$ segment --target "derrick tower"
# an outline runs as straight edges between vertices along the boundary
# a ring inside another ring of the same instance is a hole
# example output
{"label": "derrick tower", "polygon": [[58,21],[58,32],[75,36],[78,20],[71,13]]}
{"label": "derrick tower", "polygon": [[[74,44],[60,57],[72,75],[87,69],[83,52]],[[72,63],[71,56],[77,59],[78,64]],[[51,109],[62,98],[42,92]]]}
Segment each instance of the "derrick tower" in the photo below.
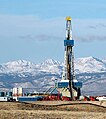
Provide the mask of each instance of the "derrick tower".
{"label": "derrick tower", "polygon": [[74,41],[72,37],[72,30],[71,19],[72,21],[71,17],[66,17],[66,37],[64,41],[65,50],[64,59],[64,66],[65,64],[63,74],[63,80],[69,80],[69,85],[70,95],[72,99],[73,100],[74,100],[73,91],[72,87],[73,89],[72,83],[75,76],[74,75],[74,66],[73,51]]}
{"label": "derrick tower", "polygon": [[74,41],[72,35],[72,27],[71,23],[72,19],[71,17],[66,17],[66,36],[64,42],[65,51],[64,56],[64,67],[63,72],[62,79],[61,81],[57,83],[57,87],[61,93],[63,97],[68,97],[72,100],[78,99],[81,94],[80,91],[81,86],[82,88],[82,83],[77,81],[75,77],[74,70],[74,56],[73,51]]}

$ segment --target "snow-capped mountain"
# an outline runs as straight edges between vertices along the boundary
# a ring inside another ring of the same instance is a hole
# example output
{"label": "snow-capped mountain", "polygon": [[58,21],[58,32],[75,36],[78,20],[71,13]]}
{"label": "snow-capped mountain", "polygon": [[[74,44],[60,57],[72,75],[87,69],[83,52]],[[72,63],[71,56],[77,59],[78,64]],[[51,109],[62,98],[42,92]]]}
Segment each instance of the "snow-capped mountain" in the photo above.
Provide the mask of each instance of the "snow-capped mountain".
{"label": "snow-capped mountain", "polygon": [[53,73],[58,74],[56,73],[61,74],[63,66],[62,63],[61,63],[58,61],[52,59],[48,59],[46,60],[42,63],[39,65],[39,69],[42,71]]}
{"label": "snow-capped mountain", "polygon": [[[60,80],[61,80],[61,77],[63,69],[63,63],[61,63],[52,59],[49,59],[39,64],[35,64],[31,62],[23,60],[13,61],[6,63],[0,65],[0,88],[4,89],[7,88],[7,89],[20,86],[24,88],[42,88],[46,87],[47,88],[54,85],[55,79]],[[79,58],[75,60],[75,69],[76,77],[79,81],[83,82],[82,93],[85,94],[90,94],[91,96],[91,93],[96,95],[97,94],[106,94],[106,60],[101,60],[97,58],[91,57],[86,57],[84,58]]]}
{"label": "snow-capped mountain", "polygon": [[42,63],[41,64],[42,66],[46,66],[49,65],[47,66],[54,65],[60,65],[60,62],[52,59],[48,59],[46,60]]}
{"label": "snow-capped mountain", "polygon": [[87,72],[88,73],[101,72],[106,72],[106,63],[104,61],[97,58],[95,58],[91,56],[91,57],[82,58],[78,58],[75,62],[75,69],[76,73],[83,73]]}
{"label": "snow-capped mountain", "polygon": [[2,65],[3,68],[2,71],[0,67],[0,72],[3,73],[16,73],[29,72],[33,72],[31,71],[36,70],[36,65],[28,61],[22,60],[17,60],[19,61],[14,61],[3,64]]}
{"label": "snow-capped mountain", "polygon": [[[46,60],[40,64],[35,64],[31,62],[23,60],[14,61],[3,64],[0,65],[0,73],[19,73],[28,72],[32,73],[34,71],[42,71],[54,73],[58,73],[60,74],[62,72],[63,68],[63,63],[61,63],[58,61],[52,59],[48,59]],[[75,60],[75,69],[76,73],[87,73],[102,72],[106,72],[106,60],[101,60],[97,58],[90,56],[92,57],[79,58]]]}
{"label": "snow-capped mountain", "polygon": [[45,60],[43,63],[39,64],[35,64],[31,62],[23,60],[14,61],[5,63],[6,64],[1,64],[0,67],[0,73],[20,73],[18,74],[27,73],[31,73],[33,76],[35,73],[36,72],[47,72],[54,73],[58,74],[56,73],[60,74],[62,71],[63,66],[62,63],[59,62],[55,60],[51,59],[49,59]]}
{"label": "snow-capped mountain", "polygon": [[106,63],[106,59],[105,57],[102,61],[105,63]]}

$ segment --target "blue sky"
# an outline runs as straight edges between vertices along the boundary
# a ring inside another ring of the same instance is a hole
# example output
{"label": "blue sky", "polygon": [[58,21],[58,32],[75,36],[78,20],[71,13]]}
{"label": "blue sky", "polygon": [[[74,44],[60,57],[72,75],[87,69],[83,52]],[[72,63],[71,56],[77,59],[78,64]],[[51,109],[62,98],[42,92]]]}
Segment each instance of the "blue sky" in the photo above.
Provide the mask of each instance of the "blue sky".
{"label": "blue sky", "polygon": [[106,51],[106,1],[104,0],[69,0],[38,0],[0,0],[0,63],[4,63],[10,61],[22,59],[34,62],[34,63],[38,63],[43,61],[46,59],[51,58],[56,60],[63,61],[64,59],[64,49],[63,42],[65,38],[65,17],[67,16],[71,16],[72,18],[73,38],[75,41],[75,45],[74,49],[75,53],[75,58],[85,57],[89,56],[93,56],[99,58],[105,58],[106,56],[105,49]]}

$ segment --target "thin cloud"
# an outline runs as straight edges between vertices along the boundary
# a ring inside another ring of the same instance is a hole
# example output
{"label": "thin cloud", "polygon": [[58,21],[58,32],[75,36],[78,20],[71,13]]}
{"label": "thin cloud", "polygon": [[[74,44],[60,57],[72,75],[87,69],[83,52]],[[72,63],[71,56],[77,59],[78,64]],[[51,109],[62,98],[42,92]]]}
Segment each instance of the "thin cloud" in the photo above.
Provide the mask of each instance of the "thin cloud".
{"label": "thin cloud", "polygon": [[98,26],[106,28],[106,24],[104,24],[100,23],[99,25],[98,23]]}
{"label": "thin cloud", "polygon": [[100,28],[106,28],[106,24],[100,23],[96,25],[89,25],[88,28],[95,29],[100,29],[98,28],[102,29]]}
{"label": "thin cloud", "polygon": [[95,29],[96,29],[96,26],[88,26],[88,28]]}
{"label": "thin cloud", "polygon": [[87,36],[89,37],[85,36],[74,36],[75,40],[78,40],[84,42],[99,41],[105,41],[106,39],[106,35],[104,36],[91,35]]}
{"label": "thin cloud", "polygon": [[55,40],[59,40],[64,39],[62,37],[52,36],[51,36],[44,34],[39,34],[41,35],[37,35],[35,36],[31,35],[19,36],[20,39],[27,40],[37,40],[42,41]]}
{"label": "thin cloud", "polygon": [[105,34],[106,28],[106,19],[78,19],[80,20],[76,19],[73,21],[74,26],[73,27],[73,37],[76,41],[77,40],[84,42],[86,42],[99,41],[97,40],[101,41],[106,40],[106,32]]}
{"label": "thin cloud", "polygon": [[29,34],[30,35],[21,36],[17,37],[24,40],[33,40],[35,38]]}
{"label": "thin cloud", "polygon": [[[29,15],[0,15],[0,38],[2,35],[2,38],[9,39],[13,38],[14,40],[18,37],[19,39],[30,40],[37,40],[41,41],[52,40],[64,40],[65,36],[65,25],[66,23],[65,18],[61,17],[62,18],[44,19],[42,19],[38,17]],[[85,41],[102,40],[106,40],[106,34],[105,36],[106,26],[106,19],[73,19],[72,21],[73,35],[73,39],[79,40],[81,41]],[[8,22],[7,20],[8,18]]]}

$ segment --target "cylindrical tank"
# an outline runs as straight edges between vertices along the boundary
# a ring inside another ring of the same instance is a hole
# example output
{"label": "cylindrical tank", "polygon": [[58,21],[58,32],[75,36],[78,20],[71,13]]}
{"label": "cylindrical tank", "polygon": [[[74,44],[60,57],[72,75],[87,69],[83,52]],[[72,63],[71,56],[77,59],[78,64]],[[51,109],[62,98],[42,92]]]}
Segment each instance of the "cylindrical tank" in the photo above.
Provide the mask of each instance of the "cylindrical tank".
{"label": "cylindrical tank", "polygon": [[12,97],[10,96],[12,96],[12,92],[6,92],[6,96]]}
{"label": "cylindrical tank", "polygon": [[0,97],[4,97],[5,96],[5,92],[0,92]]}
{"label": "cylindrical tank", "polygon": [[22,96],[23,90],[22,92],[22,88],[18,88],[18,96]]}
{"label": "cylindrical tank", "polygon": [[13,88],[13,96],[17,96],[18,90],[17,92],[17,88]]}
{"label": "cylindrical tank", "polygon": [[22,88],[18,87],[20,88],[13,88],[13,96],[22,96],[22,92],[23,94]]}

